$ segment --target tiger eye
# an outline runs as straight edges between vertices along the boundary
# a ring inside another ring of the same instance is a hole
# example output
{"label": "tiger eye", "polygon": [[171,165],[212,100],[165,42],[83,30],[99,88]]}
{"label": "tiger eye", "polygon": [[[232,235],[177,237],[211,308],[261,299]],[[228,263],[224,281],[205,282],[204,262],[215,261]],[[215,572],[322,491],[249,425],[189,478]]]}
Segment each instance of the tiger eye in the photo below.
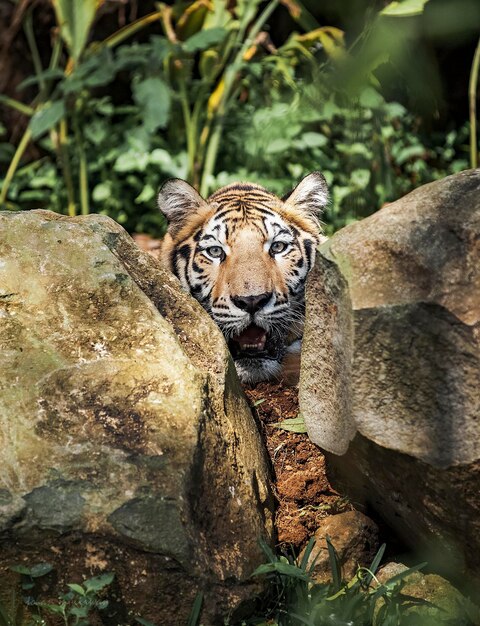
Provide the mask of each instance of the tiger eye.
{"label": "tiger eye", "polygon": [[210,257],[215,258],[219,258],[223,257],[224,253],[223,248],[219,246],[212,246],[208,248],[207,247],[206,251]]}
{"label": "tiger eye", "polygon": [[278,254],[282,252],[287,248],[288,244],[282,241],[277,241],[273,242],[270,248],[270,252],[273,254]]}

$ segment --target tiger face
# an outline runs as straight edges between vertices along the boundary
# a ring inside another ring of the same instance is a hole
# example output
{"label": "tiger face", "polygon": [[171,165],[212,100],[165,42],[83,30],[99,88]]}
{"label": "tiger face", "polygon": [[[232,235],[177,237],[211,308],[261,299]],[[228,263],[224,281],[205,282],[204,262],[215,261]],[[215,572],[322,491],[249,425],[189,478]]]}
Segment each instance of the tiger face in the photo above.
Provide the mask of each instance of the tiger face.
{"label": "tiger face", "polygon": [[159,207],[170,223],[162,248],[163,259],[184,286],[206,309],[224,334],[241,380],[250,384],[279,377],[286,354],[299,349],[304,317],[304,292],[306,277],[313,264],[315,251],[320,240],[319,215],[329,199],[325,178],[317,171],[302,180],[292,192],[281,199],[258,185],[247,183],[234,183],[220,189],[205,200],[186,182],[176,179],[167,181],[161,189],[158,199]]}

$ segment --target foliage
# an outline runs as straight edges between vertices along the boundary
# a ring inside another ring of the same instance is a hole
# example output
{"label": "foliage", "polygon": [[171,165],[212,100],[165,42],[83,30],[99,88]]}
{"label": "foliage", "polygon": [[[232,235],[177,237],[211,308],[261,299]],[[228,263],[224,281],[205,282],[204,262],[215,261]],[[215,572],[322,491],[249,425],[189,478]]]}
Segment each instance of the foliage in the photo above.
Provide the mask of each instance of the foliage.
{"label": "foliage", "polygon": [[[404,15],[419,14],[427,0],[404,0],[390,3],[377,15],[367,20],[363,34],[347,49],[344,33],[337,28],[318,25],[298,0],[276,0],[232,3],[204,0],[188,3],[158,4],[158,10],[120,29],[102,41],[95,41],[94,23],[103,2],[92,0],[78,5],[71,0],[52,0],[59,25],[47,67],[41,65],[31,23],[33,7],[24,22],[36,72],[19,87],[38,90],[30,105],[0,96],[0,102],[31,118],[18,147],[0,143],[0,163],[7,165],[0,200],[9,209],[48,208],[71,215],[93,211],[109,215],[130,230],[161,235],[166,224],[154,204],[159,184],[168,177],[186,178],[205,194],[217,186],[239,179],[257,181],[282,195],[308,171],[322,170],[333,191],[332,202],[324,217],[329,232],[368,214],[419,185],[468,167],[468,125],[437,136],[423,132],[421,122],[398,103],[385,101],[375,71],[380,65],[394,62],[375,43],[375,35],[384,21],[412,20]],[[271,41],[267,26],[270,15],[281,5],[297,21],[299,32],[292,32],[281,43]],[[30,163],[22,163],[22,155],[33,140],[44,156]],[[140,41],[130,39],[153,25],[162,28],[163,34],[151,33]],[[350,87],[358,66],[353,59],[362,61],[362,84]]]}
{"label": "foliage", "polygon": [[[351,581],[344,581],[339,557],[329,538],[326,539],[333,582],[318,584],[313,577],[315,559],[311,557],[316,542],[312,537],[300,559],[290,554],[275,554],[267,544],[262,544],[267,562],[256,569],[252,576],[262,582],[262,592],[239,607],[234,613],[223,620],[226,626],[385,626],[476,626],[480,617],[480,609],[465,597],[462,608],[453,621],[449,614],[427,601],[409,595],[404,591],[410,575],[422,569],[427,563],[422,563],[401,572],[383,583],[379,582],[376,575],[385,551],[385,544],[380,547],[369,568],[359,567]],[[39,602],[39,581],[52,572],[52,567],[44,562],[30,568],[22,565],[10,568],[21,576],[23,604],[29,611],[28,616],[14,607],[10,610],[0,603],[0,626],[48,626],[61,620],[65,626],[88,626],[96,613],[108,607],[104,592],[114,579],[114,574],[110,573],[87,579],[82,584],[71,583],[67,585],[69,591],[59,595],[56,602]],[[200,626],[204,595],[199,592],[192,606],[186,626]],[[145,626],[156,625],[138,616],[136,622]]]}
{"label": "foliage", "polygon": [[[435,626],[442,624],[453,626],[473,626],[476,607],[466,600],[464,618],[452,620],[438,608],[426,601],[403,593],[407,577],[424,567],[426,563],[419,564],[394,576],[384,583],[379,583],[375,575],[383,557],[385,545],[381,547],[369,568],[359,568],[355,576],[348,582],[343,581],[339,558],[333,545],[327,537],[327,544],[333,581],[329,584],[318,584],[312,578],[315,562],[311,557],[315,541],[311,539],[300,561],[289,555],[275,555],[267,545],[263,546],[269,562],[258,567],[252,576],[263,578],[266,586],[265,593],[257,598],[257,606],[254,614],[247,617],[227,619],[224,623],[230,626],[267,626],[365,626]],[[430,607],[431,612],[422,611],[422,607]]]}
{"label": "foliage", "polygon": [[[424,138],[419,131],[419,121],[400,104],[386,102],[379,92],[369,86],[355,100],[339,92],[329,96],[305,89],[300,100],[289,105],[284,102],[274,102],[269,105],[246,107],[231,124],[242,132],[231,132],[231,141],[225,143],[221,160],[225,170],[216,175],[213,186],[220,186],[239,178],[256,181],[281,195],[288,191],[293,183],[306,173],[315,169],[322,171],[332,191],[332,200],[323,217],[329,233],[351,222],[370,214],[387,202],[393,201],[420,185],[460,171],[468,167],[468,125],[458,130],[453,129],[445,135],[437,133]],[[247,163],[249,167],[235,168],[237,162]]]}
{"label": "foliage", "polygon": [[[40,563],[30,567],[22,565],[9,568],[21,576],[22,602],[18,603],[14,596],[10,610],[0,604],[0,626],[46,626],[51,623],[59,624],[59,618],[65,626],[89,626],[91,615],[104,610],[108,607],[108,600],[102,597],[105,590],[113,581],[114,573],[108,573],[93,577],[84,581],[80,584],[74,583],[67,584],[68,591],[59,595],[56,601],[45,602],[38,599],[40,594],[39,581],[53,571],[52,565]],[[28,617],[26,617],[23,608],[28,609]]]}

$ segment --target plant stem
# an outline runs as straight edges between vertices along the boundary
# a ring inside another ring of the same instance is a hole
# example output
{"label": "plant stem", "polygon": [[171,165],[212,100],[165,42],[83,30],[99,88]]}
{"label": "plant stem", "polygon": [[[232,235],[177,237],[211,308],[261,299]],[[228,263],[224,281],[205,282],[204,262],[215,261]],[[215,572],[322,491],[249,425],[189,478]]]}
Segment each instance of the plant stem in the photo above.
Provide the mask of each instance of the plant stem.
{"label": "plant stem", "polygon": [[31,107],[8,96],[0,94],[0,104],[7,106],[16,110],[23,114],[31,117],[35,112],[34,108]]}
{"label": "plant stem", "polygon": [[58,149],[62,167],[62,171],[67,193],[68,201],[68,215],[73,218],[76,214],[76,208],[73,182],[68,152],[67,139],[68,135],[66,119],[64,117],[60,122],[58,141]]}
{"label": "plant stem", "polygon": [[470,127],[470,156],[471,168],[478,168],[478,154],[477,131],[476,100],[478,80],[480,65],[480,37],[475,51],[470,75],[469,88],[469,105]]}
{"label": "plant stem", "polygon": [[46,91],[47,91],[45,79],[41,77],[43,70],[43,68],[39,52],[34,33],[32,21],[32,8],[27,13],[24,23],[24,31],[31,52],[35,73],[39,79],[40,90],[39,93],[40,100],[46,99]]}
{"label": "plant stem", "polygon": [[208,142],[200,187],[200,194],[204,196],[208,194],[209,179],[213,174],[221,136],[223,131],[224,119],[228,103],[235,85],[235,80],[242,64],[244,56],[250,45],[255,39],[263,26],[278,5],[280,0],[271,0],[260,15],[252,27],[249,33],[248,38],[244,41],[231,66],[226,69],[224,79],[225,83],[224,90],[217,109],[215,127]]}
{"label": "plant stem", "polygon": [[150,24],[161,19],[162,15],[162,10],[151,13],[138,19],[135,21],[121,28],[101,42],[92,44],[93,47],[105,45],[110,48],[115,46],[145,27]]}
{"label": "plant stem", "polygon": [[87,215],[90,213],[89,200],[88,174],[87,169],[87,163],[84,145],[83,138],[78,121],[78,112],[74,110],[73,119],[75,141],[78,153],[79,163],[79,187],[80,197],[81,215]]}
{"label": "plant stem", "polygon": [[7,196],[9,187],[17,169],[21,159],[31,139],[31,131],[28,125],[18,145],[14,155],[8,167],[0,194],[0,206],[4,206]]}
{"label": "plant stem", "polygon": [[196,129],[192,118],[192,114],[189,105],[188,96],[185,81],[182,75],[179,81],[180,87],[180,97],[186,133],[188,160],[188,171],[187,180],[192,184],[194,183],[195,173],[196,136]]}

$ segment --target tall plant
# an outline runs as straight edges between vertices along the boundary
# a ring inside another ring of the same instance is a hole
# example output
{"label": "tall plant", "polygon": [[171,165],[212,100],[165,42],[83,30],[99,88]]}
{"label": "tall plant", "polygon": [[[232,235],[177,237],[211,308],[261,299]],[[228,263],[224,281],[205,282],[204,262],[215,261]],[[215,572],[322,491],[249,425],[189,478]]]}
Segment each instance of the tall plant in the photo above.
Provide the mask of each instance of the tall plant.
{"label": "tall plant", "polygon": [[[79,194],[81,210],[83,214],[89,213],[89,190],[84,140],[79,115],[82,105],[82,92],[96,85],[95,78],[89,81],[85,74],[86,59],[98,57],[103,49],[111,48],[154,21],[160,19],[161,12],[157,11],[142,18],[121,29],[104,41],[87,44],[92,26],[105,0],[52,0],[57,22],[56,34],[49,63],[45,69],[42,65],[31,23],[33,3],[27,13],[24,26],[34,65],[35,75],[27,79],[20,87],[38,84],[38,93],[30,107],[5,96],[0,96],[0,103],[14,108],[30,117],[29,123],[18,145],[7,171],[0,194],[0,206],[4,206],[12,180],[29,143],[40,139],[49,132],[62,169],[68,200],[68,215],[73,216],[78,211],[70,156],[69,145],[74,145],[78,163]],[[73,128],[73,142],[70,136]],[[62,54],[66,48],[67,56]]]}

